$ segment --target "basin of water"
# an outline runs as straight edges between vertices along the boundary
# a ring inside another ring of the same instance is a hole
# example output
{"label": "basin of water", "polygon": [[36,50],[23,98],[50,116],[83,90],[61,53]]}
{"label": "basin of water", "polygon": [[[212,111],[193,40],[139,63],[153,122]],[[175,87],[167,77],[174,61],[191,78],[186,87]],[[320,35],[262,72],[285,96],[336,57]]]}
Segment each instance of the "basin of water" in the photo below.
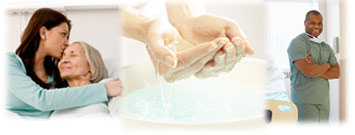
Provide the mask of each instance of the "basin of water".
{"label": "basin of water", "polygon": [[121,101],[121,116],[127,117],[132,119],[148,121],[179,123],[204,123],[233,121],[246,118],[258,116],[263,114],[263,105],[260,97],[252,87],[246,87],[241,85],[221,82],[210,82],[206,81],[198,82],[190,81],[189,80],[176,82],[175,84],[156,84],[135,91],[125,96]]}
{"label": "basin of water", "polygon": [[257,59],[245,58],[235,66],[233,70],[228,73],[223,73],[216,77],[204,79],[197,79],[193,77],[173,83],[167,83],[159,80],[154,73],[154,68],[151,62],[147,62],[124,66],[121,70],[122,74],[120,77],[124,86],[124,90],[123,97],[119,100],[120,108],[113,108],[113,116],[121,119],[127,127],[161,127],[167,125],[179,125],[179,127],[187,125],[210,125],[217,126],[234,128],[238,125],[255,125],[255,123],[261,124],[264,120],[263,116],[264,112],[264,100],[263,95],[265,87],[265,61]]}

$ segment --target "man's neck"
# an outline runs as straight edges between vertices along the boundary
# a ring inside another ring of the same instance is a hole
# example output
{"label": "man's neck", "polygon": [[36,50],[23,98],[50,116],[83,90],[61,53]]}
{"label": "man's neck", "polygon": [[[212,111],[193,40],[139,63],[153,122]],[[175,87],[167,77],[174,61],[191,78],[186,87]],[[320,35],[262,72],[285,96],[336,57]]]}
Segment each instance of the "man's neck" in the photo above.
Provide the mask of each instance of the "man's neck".
{"label": "man's neck", "polygon": [[318,38],[318,37],[313,35],[306,32],[305,32],[308,37],[311,38],[315,38],[313,37]]}

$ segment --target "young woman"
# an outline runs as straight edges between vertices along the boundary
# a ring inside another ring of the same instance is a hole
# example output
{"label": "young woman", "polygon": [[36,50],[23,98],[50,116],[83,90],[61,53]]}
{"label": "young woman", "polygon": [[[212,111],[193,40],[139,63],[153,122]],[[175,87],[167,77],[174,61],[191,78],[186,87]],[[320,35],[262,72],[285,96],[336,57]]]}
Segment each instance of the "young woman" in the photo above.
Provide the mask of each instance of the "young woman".
{"label": "young woman", "polygon": [[15,53],[8,53],[7,56],[7,86],[6,88],[8,92],[7,102],[7,106],[9,110],[16,113],[21,116],[40,117],[49,117],[53,110],[81,106],[103,102],[108,100],[108,97],[114,97],[119,95],[121,91],[121,85],[118,79],[114,79],[102,84],[92,84],[79,87],[67,88],[62,88],[67,86],[60,78],[57,66],[58,60],[61,56],[64,50],[68,45],[68,40],[71,27],[70,20],[65,16],[59,12],[48,8],[40,8],[32,16],[21,38],[21,43]]}

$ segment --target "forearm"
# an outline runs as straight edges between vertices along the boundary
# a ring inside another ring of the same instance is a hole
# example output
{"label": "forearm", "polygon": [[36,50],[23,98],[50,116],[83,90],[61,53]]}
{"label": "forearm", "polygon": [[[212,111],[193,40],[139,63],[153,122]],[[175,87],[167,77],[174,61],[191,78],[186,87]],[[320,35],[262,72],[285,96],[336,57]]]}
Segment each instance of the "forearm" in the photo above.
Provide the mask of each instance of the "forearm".
{"label": "forearm", "polygon": [[327,63],[319,65],[315,64],[312,64],[311,69],[312,70],[311,73],[311,77],[319,77],[325,73],[326,72],[327,72],[330,67],[331,66]]}
{"label": "forearm", "polygon": [[340,71],[338,66],[333,66],[323,74],[319,77],[321,77],[325,79],[334,79],[339,78],[340,74]]}
{"label": "forearm", "polygon": [[149,27],[153,19],[145,17],[140,13],[136,10],[132,8],[127,7],[123,7],[122,10],[121,14],[121,18],[122,34],[126,37],[138,40],[142,42],[144,42],[145,38],[146,38]]}
{"label": "forearm", "polygon": [[169,21],[172,25],[178,29],[186,22],[186,20],[195,18],[200,15],[204,13],[204,10],[200,7],[202,4],[197,2],[200,2],[195,0],[189,1],[183,0],[181,1],[167,1],[165,2],[166,6],[167,14]]}

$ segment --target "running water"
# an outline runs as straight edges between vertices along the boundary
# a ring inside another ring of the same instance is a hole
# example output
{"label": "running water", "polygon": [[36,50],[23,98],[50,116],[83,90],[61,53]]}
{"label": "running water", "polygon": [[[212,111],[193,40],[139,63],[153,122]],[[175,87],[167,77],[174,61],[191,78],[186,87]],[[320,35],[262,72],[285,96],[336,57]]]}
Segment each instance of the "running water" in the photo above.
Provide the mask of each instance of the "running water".
{"label": "running water", "polygon": [[174,90],[175,92],[175,83],[169,83],[165,82],[163,77],[157,74],[157,77],[159,81],[160,89],[160,94],[163,107],[164,111],[168,117],[170,113],[170,112],[172,108],[171,100],[172,98],[172,94]]}

